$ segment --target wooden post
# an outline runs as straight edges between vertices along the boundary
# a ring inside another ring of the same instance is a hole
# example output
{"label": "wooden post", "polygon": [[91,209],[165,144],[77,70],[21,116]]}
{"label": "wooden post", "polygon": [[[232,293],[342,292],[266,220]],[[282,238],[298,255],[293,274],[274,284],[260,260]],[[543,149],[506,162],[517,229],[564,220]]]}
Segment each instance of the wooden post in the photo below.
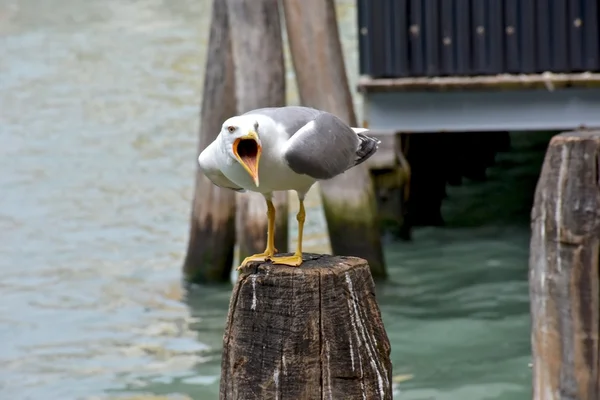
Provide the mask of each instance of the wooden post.
{"label": "wooden post", "polygon": [[392,366],[390,360],[390,346],[375,298],[373,281],[367,262],[360,258],[320,255],[305,253],[303,265],[299,268],[276,266],[265,263],[248,268],[239,278],[232,293],[224,339],[220,388],[220,400],[287,399],[301,400],[330,399],[358,400],[367,399],[392,399]]}
{"label": "wooden post", "polygon": [[378,134],[370,131],[370,135],[377,138],[381,141],[380,148],[366,163],[373,179],[378,208],[378,217],[380,225],[384,232],[390,232],[396,237],[406,240],[411,240],[411,231],[409,225],[405,223],[406,205],[409,195],[409,189],[411,173],[411,169],[403,151],[402,134]]}
{"label": "wooden post", "polygon": [[599,261],[600,251],[600,131],[566,132],[553,137],[549,145],[536,190],[532,218],[532,234],[530,252],[530,290],[532,325],[533,376],[533,400],[600,400],[600,350],[599,346],[600,326],[599,320],[600,308]]}
{"label": "wooden post", "polygon": [[[292,60],[294,65],[301,103],[305,105],[331,112],[352,126],[357,126],[351,95],[349,89],[333,0],[283,0],[286,25]],[[372,181],[366,164],[362,164],[333,179],[319,183],[332,249],[335,254],[351,255],[368,259],[374,278],[383,278],[387,276],[383,255],[380,232],[377,221],[377,205]]]}
{"label": "wooden post", "polygon": [[[281,106],[285,105],[285,73],[278,0],[226,0],[231,28],[230,32],[234,57],[237,104],[238,114],[262,107]],[[237,240],[240,250],[240,259],[253,254],[263,252],[266,246],[267,218],[266,214],[267,208],[263,195],[255,193],[237,194]],[[274,203],[276,207],[276,247],[279,252],[286,252],[288,245],[288,215],[287,192],[277,192],[274,196]]]}
{"label": "wooden post", "polygon": [[[194,282],[228,281],[233,260],[233,251],[235,243],[235,199],[233,191],[217,187],[198,170],[196,177],[195,190],[192,209],[188,247],[183,268],[184,275],[187,280]],[[227,10],[223,1],[213,0],[212,18],[204,81],[203,97],[200,115],[201,124],[198,154],[208,146],[216,137],[224,120],[235,113],[235,103],[233,66]]]}

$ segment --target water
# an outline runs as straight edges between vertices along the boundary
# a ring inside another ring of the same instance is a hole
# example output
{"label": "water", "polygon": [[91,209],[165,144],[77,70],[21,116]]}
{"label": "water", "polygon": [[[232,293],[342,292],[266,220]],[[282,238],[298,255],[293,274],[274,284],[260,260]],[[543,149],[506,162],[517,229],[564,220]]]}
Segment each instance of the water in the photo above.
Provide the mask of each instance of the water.
{"label": "water", "polygon": [[[87,0],[0,0],[0,305],[0,399],[43,400],[163,398],[212,400],[217,398],[222,333],[231,287],[199,288],[187,293],[180,287],[180,269],[187,242],[189,210],[193,186],[198,111],[210,13],[209,0]],[[529,397],[529,324],[527,291],[528,199],[504,199],[519,207],[502,207],[496,193],[528,193],[536,172],[523,167],[529,156],[499,164],[513,163],[510,175],[497,167],[489,184],[452,188],[444,210],[455,227],[468,215],[497,215],[499,220],[513,222],[447,229],[418,229],[413,244],[391,243],[386,248],[391,281],[378,287],[378,296],[392,347],[394,375],[413,375],[396,386],[397,398],[415,400],[525,399]],[[352,86],[356,79],[356,45],[353,1],[337,1],[344,46]],[[288,100],[298,101],[290,72]],[[313,213],[308,217],[317,222],[322,217]],[[327,244],[317,239],[312,249]]]}

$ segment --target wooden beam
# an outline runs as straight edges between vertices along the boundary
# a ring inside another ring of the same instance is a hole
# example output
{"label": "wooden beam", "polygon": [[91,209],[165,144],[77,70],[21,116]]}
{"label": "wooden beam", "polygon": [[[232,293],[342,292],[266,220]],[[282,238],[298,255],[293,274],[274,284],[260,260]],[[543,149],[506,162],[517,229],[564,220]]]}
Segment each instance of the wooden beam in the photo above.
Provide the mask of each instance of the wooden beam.
{"label": "wooden beam", "polygon": [[[215,282],[228,281],[233,260],[233,253],[235,242],[235,199],[233,191],[217,187],[197,169],[195,187],[192,209],[188,247],[183,267],[184,277],[191,282]],[[228,17],[225,2],[214,0],[213,3],[209,42],[206,60],[203,95],[200,117],[200,127],[198,155],[217,137],[223,120],[235,113],[235,91]]]}
{"label": "wooden beam", "polygon": [[529,272],[532,326],[533,378],[533,400],[600,400],[600,324],[599,320],[600,308],[599,260],[600,256],[600,131],[578,131],[564,133],[553,137],[549,145],[536,190],[532,216]]}
{"label": "wooden beam", "polygon": [[482,76],[455,76],[433,77],[387,78],[373,78],[366,76],[360,77],[356,88],[362,93],[385,92],[437,91],[468,91],[505,90],[542,89],[551,91],[557,89],[572,87],[600,87],[600,73],[561,74],[548,72],[541,74],[525,74],[513,75],[509,74]]}
{"label": "wooden beam", "polygon": [[[351,95],[349,89],[333,0],[283,0],[286,25],[291,54],[296,76],[301,104],[331,112],[352,126],[357,126]],[[364,163],[331,180],[319,182],[333,254],[358,256],[367,259],[376,278],[383,278],[387,276],[382,249],[381,237],[377,221],[377,207],[373,185],[367,166]]]}
{"label": "wooden beam", "polygon": [[304,253],[305,262],[298,268],[263,263],[250,266],[241,273],[232,293],[223,343],[220,395],[221,400],[243,399],[248,400],[279,399],[310,400],[319,399],[392,399],[392,365],[390,359],[390,345],[375,297],[374,285],[369,266],[365,260],[352,257],[337,257]]}
{"label": "wooden beam", "polygon": [[[285,105],[285,74],[278,0],[226,0],[229,15],[235,72],[237,104],[238,115],[257,108]],[[266,214],[267,209],[264,197],[260,193],[248,192],[237,195],[237,237],[240,259],[250,255],[263,252],[266,246],[267,219]],[[275,244],[279,252],[286,252],[288,245],[288,211],[287,192],[276,192],[273,199],[276,209],[276,225]]]}

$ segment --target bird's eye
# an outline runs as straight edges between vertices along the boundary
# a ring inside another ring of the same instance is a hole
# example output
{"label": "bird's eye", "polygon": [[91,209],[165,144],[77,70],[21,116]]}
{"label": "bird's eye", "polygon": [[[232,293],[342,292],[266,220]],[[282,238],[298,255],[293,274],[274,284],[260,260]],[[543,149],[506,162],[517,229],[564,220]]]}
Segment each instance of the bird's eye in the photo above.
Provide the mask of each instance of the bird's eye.
{"label": "bird's eye", "polygon": [[255,131],[257,131],[259,126],[258,122],[256,122],[255,121],[254,126]]}
{"label": "bird's eye", "polygon": [[233,126],[228,126],[227,129],[230,133],[232,133],[237,129]]}

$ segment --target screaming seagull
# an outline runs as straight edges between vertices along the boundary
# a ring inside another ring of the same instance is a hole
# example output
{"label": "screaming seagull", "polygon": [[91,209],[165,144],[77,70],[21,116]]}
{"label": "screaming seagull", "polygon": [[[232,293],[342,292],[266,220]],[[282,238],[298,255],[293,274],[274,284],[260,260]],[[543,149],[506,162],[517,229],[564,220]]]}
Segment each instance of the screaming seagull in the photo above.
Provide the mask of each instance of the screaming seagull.
{"label": "screaming seagull", "polygon": [[[307,107],[294,106],[257,109],[228,119],[224,122],[217,138],[201,152],[198,158],[200,169],[215,185],[239,192],[251,191],[261,193],[266,200],[268,221],[267,244],[265,251],[245,258],[238,268],[242,268],[249,263],[269,260],[275,264],[298,266],[302,264],[302,240],[305,217],[304,200],[306,194],[315,182],[332,178],[365,161],[377,151],[379,141],[364,134],[368,129],[351,127],[331,113]],[[273,191],[296,190],[299,202],[297,248],[294,255],[276,257],[274,236],[276,211],[272,201]]]}

